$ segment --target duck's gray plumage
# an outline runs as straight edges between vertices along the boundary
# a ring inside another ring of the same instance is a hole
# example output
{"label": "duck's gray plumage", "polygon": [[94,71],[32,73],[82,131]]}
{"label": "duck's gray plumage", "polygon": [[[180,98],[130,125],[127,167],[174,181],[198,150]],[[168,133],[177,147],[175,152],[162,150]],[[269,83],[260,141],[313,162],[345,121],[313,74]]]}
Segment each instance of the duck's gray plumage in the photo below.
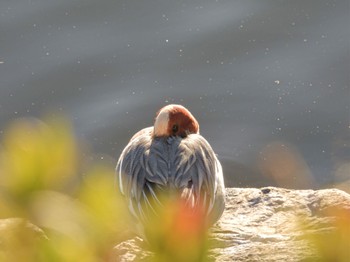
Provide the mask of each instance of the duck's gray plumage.
{"label": "duck's gray plumage", "polygon": [[161,137],[153,137],[153,126],[143,130],[133,137],[122,153],[117,164],[117,183],[120,191],[127,199],[131,213],[143,222],[147,221],[149,212],[156,212],[157,207],[162,205],[161,201],[159,197],[160,192],[166,193],[173,192],[187,192],[186,196],[192,205],[203,205],[206,210],[209,217],[209,223],[214,223],[222,214],[224,207],[224,186],[221,166],[209,144],[200,134],[190,134],[184,138],[179,136]]}

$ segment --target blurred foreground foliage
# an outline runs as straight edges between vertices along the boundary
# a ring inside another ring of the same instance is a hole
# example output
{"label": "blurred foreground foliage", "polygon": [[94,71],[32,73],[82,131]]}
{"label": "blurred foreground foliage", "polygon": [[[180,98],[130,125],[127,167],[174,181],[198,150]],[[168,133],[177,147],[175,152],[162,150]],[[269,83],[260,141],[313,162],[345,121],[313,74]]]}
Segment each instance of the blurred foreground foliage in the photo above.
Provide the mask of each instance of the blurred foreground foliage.
{"label": "blurred foreground foliage", "polygon": [[[114,170],[106,166],[94,165],[85,165],[82,146],[78,144],[71,126],[62,118],[44,122],[36,119],[24,119],[13,122],[4,133],[0,149],[0,261],[119,261],[113,247],[125,239],[126,230],[133,223],[124,202],[114,190]],[[193,214],[181,203],[168,203],[165,209],[152,219],[147,233],[154,253],[147,261],[206,261],[208,246],[206,227],[201,212]],[[315,228],[315,234],[305,234],[305,239],[317,252],[318,261],[349,261],[350,239],[350,212],[329,209],[327,217],[334,217],[333,221],[329,226],[330,230]],[[309,232],[308,224],[304,223],[305,232]]]}
{"label": "blurred foreground foliage", "polygon": [[152,251],[154,251],[153,261],[160,262],[166,261],[173,262],[181,261],[185,262],[202,261],[208,261],[207,253],[208,249],[208,238],[207,234],[208,228],[206,222],[206,217],[205,210],[200,207],[195,209],[189,206],[185,199],[175,199],[163,196],[162,198],[163,208],[157,209],[157,215],[151,215],[147,225],[145,227],[145,232]]}
{"label": "blurred foreground foliage", "polygon": [[[316,261],[325,262],[331,261],[342,262],[346,262],[350,261],[350,209],[346,209],[337,207],[333,207],[328,209],[321,211],[321,216],[327,218],[324,223],[326,224],[322,228],[316,228],[316,230],[310,230],[308,223],[301,223],[301,229],[305,232],[304,238],[313,249],[314,247],[317,257]],[[308,261],[315,261],[315,259],[309,259]]]}
{"label": "blurred foreground foliage", "polygon": [[[118,197],[114,189],[114,170],[101,166],[82,167],[83,157],[69,124],[63,118],[45,122],[35,119],[27,119],[17,120],[5,131],[0,149],[0,217],[3,222],[0,228],[0,261],[107,261],[111,259],[113,246],[120,241],[128,219],[123,203]],[[34,224],[45,231],[39,232],[40,228],[34,229]],[[81,174],[84,168],[84,174],[84,178]],[[4,218],[18,218],[9,220]]]}
{"label": "blurred foreground foliage", "polygon": [[[80,149],[85,147],[78,144],[70,124],[62,118],[42,122],[37,119],[23,119],[14,121],[4,133],[0,149],[0,261],[118,261],[118,255],[113,247],[125,239],[134,223],[124,202],[114,188],[114,170],[110,167],[93,164],[87,165],[83,156],[89,154]],[[148,261],[205,261],[207,246],[206,230],[203,217],[189,210],[180,202],[169,202],[163,210],[153,218],[147,229],[152,248],[146,242],[144,246],[155,252]]]}

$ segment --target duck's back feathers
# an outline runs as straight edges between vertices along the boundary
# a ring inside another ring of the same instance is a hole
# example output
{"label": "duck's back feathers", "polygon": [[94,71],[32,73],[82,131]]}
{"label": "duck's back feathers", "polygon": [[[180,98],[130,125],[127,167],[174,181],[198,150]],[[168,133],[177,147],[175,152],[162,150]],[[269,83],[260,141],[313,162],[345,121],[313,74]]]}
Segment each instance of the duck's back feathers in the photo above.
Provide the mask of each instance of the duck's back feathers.
{"label": "duck's back feathers", "polygon": [[162,206],[162,196],[177,195],[185,199],[189,205],[195,207],[200,205],[205,211],[208,216],[209,224],[214,223],[222,214],[224,207],[224,191],[223,176],[221,166],[208,142],[200,134],[190,134],[184,138],[178,136],[164,137],[154,137],[152,127],[139,131],[130,141],[120,156],[116,169],[117,173],[117,184],[120,192],[126,197],[131,213],[143,223],[147,222],[150,214],[155,213],[158,208]]}

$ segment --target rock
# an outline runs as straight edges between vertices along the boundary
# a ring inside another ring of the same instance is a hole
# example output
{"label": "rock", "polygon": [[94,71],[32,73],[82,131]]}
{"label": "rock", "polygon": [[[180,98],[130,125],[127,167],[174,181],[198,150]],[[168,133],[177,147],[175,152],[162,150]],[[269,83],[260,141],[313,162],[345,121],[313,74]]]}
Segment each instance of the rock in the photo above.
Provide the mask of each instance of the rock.
{"label": "rock", "polygon": [[16,233],[21,232],[22,236],[23,236],[27,235],[35,239],[48,239],[46,235],[42,229],[35,225],[21,218],[8,218],[4,219],[0,219],[0,241],[1,243],[5,243],[13,240],[10,239],[15,236]]}
{"label": "rock", "polygon": [[[306,236],[313,235],[326,234],[335,231],[334,223],[337,212],[346,212],[347,220],[345,226],[347,230],[350,220],[350,195],[338,189],[310,190],[292,190],[270,187],[260,189],[254,188],[227,188],[226,199],[226,209],[221,219],[211,230],[209,239],[210,247],[208,254],[208,261],[312,261],[325,260]],[[141,239],[136,237],[117,245],[114,249],[117,261],[145,261],[152,260],[152,252],[145,250]],[[339,244],[349,245],[348,242]]]}
{"label": "rock", "polygon": [[32,261],[28,259],[33,257],[38,247],[39,241],[47,241],[48,239],[46,235],[43,230],[31,223],[21,218],[8,218],[4,219],[0,219],[0,261]]}

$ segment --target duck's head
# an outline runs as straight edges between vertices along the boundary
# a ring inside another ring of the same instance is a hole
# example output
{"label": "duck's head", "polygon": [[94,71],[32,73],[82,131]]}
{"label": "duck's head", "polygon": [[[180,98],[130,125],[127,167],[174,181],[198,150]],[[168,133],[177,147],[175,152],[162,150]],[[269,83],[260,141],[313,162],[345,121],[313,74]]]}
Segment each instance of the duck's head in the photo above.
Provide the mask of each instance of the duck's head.
{"label": "duck's head", "polygon": [[154,137],[161,137],[178,136],[185,137],[190,134],[199,134],[199,125],[197,121],[191,113],[184,107],[180,105],[172,104],[164,107],[159,110],[155,119],[154,128]]}

